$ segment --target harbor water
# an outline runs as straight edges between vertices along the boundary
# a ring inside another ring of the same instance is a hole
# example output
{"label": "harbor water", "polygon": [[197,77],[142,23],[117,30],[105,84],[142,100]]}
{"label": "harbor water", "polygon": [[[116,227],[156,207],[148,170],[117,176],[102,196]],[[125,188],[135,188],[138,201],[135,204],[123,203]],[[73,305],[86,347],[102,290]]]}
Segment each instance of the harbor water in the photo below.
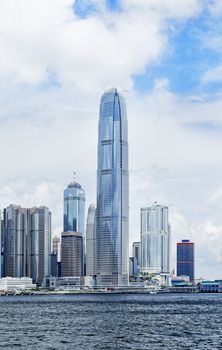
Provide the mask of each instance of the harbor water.
{"label": "harbor water", "polygon": [[142,294],[132,295],[99,294],[91,295],[81,295],[6,296],[0,297],[0,349],[61,349],[92,350],[126,349],[143,350],[150,349],[154,350],[163,349],[205,349],[222,349],[222,294],[180,294],[146,295]]}

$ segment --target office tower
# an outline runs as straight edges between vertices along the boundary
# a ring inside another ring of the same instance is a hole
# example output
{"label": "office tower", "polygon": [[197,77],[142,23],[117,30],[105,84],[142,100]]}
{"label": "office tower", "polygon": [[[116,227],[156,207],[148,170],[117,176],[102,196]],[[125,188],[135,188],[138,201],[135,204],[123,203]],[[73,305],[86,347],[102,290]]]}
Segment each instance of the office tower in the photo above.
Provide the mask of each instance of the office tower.
{"label": "office tower", "polygon": [[27,210],[15,205],[11,205],[4,210],[4,223],[3,227],[4,235],[4,276],[9,277],[22,277],[26,276],[26,243],[27,221]]}
{"label": "office tower", "polygon": [[59,252],[60,238],[58,236],[54,236],[52,240],[52,251],[55,255],[56,253],[58,257],[59,254]]}
{"label": "office tower", "polygon": [[47,207],[41,206],[43,207],[37,207],[31,208],[27,210],[28,214],[28,223],[27,246],[27,275],[33,279],[33,281],[39,285],[42,283],[44,278],[51,275],[51,213]]}
{"label": "office tower", "polygon": [[140,242],[133,242],[132,256],[136,258],[137,262],[137,265],[140,266],[141,262],[141,246]]}
{"label": "office tower", "polygon": [[51,264],[50,271],[51,271],[50,275],[54,277],[58,277],[58,269],[57,254],[53,253],[51,253],[50,258]]}
{"label": "office tower", "polygon": [[181,243],[177,243],[177,276],[189,276],[190,280],[190,281],[194,281],[194,243],[189,241],[190,240],[182,240],[182,242]]}
{"label": "office tower", "polygon": [[129,237],[128,229],[129,194],[128,173],[128,132],[126,108],[123,96],[117,89],[112,89],[105,92],[101,98],[98,137],[98,157],[97,180],[97,199],[96,222],[97,262],[97,285],[108,286],[120,286],[128,284],[129,274]]}
{"label": "office tower", "polygon": [[96,262],[95,261],[96,256],[95,255],[96,249],[95,228],[95,220],[96,208],[94,204],[90,204],[88,211],[86,227],[86,276],[93,276],[96,274],[95,267]]}
{"label": "office tower", "polygon": [[[73,249],[72,251],[77,255],[72,258],[78,260],[81,255],[83,262],[79,265],[85,266],[85,193],[83,189],[80,184],[76,182],[74,177],[74,181],[68,185],[64,192],[64,232],[69,232],[78,234],[75,236],[70,235],[70,242],[73,242]],[[65,272],[66,271],[74,271],[72,266],[70,266],[70,270],[65,270],[62,266],[64,266],[63,261],[61,260],[61,271],[63,277]],[[67,240],[62,239],[61,244],[61,249],[63,253],[60,259],[65,259],[65,251],[62,246]],[[77,241],[78,243],[81,239],[82,243],[82,251],[80,252],[76,250],[76,247],[81,247],[80,243],[76,244]],[[75,276],[79,276],[81,275],[78,268],[78,274]],[[79,238],[80,234],[82,237],[82,239]],[[85,268],[82,272],[84,273]]]}
{"label": "office tower", "polygon": [[61,276],[64,277],[69,277],[74,276],[79,277],[83,276],[83,238],[81,234],[76,232],[63,232],[61,238]]}
{"label": "office tower", "polygon": [[67,186],[67,187],[64,191],[64,232],[79,232],[84,238],[85,224],[85,193],[83,189],[80,184],[75,181],[75,178],[74,181]]}
{"label": "office tower", "polygon": [[141,208],[141,269],[141,273],[145,274],[149,274],[170,273],[170,226],[168,220],[168,207],[160,205],[156,204],[149,207]]}
{"label": "office tower", "polygon": [[60,249],[61,247],[60,242],[60,238],[56,235],[55,235],[52,240],[52,246],[51,263],[51,276],[57,276],[57,278],[59,273],[58,270],[58,262],[60,262],[61,258]]}
{"label": "office tower", "polygon": [[138,267],[137,261],[136,257],[129,257],[129,276],[136,276],[138,273],[139,272]]}

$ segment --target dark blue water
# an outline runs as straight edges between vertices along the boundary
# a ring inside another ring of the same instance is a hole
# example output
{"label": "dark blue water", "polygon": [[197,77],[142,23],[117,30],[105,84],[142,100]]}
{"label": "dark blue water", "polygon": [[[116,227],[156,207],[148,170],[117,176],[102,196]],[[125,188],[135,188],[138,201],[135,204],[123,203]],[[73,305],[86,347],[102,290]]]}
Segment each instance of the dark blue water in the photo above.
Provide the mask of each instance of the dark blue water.
{"label": "dark blue water", "polygon": [[74,349],[78,350],[85,349],[105,350],[112,349],[132,349],[137,350],[144,349],[188,349],[212,349],[222,349],[222,295],[107,295],[100,295],[51,296],[16,296],[0,297],[0,349]]}

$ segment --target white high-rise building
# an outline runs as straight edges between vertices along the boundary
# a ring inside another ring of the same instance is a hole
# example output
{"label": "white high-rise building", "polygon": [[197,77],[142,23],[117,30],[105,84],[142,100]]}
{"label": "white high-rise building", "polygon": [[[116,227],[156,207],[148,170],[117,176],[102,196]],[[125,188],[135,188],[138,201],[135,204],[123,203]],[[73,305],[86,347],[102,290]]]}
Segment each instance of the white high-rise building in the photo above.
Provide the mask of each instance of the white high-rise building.
{"label": "white high-rise building", "polygon": [[96,260],[95,262],[96,257],[95,255],[96,249],[95,228],[95,220],[96,208],[94,204],[90,204],[88,211],[86,227],[86,276],[92,276],[96,274],[96,270],[95,268]]}
{"label": "white high-rise building", "polygon": [[163,273],[170,273],[170,226],[168,220],[168,207],[160,205],[156,204],[149,207],[141,208],[141,270],[140,270],[142,274],[147,274],[152,273],[156,274]]}

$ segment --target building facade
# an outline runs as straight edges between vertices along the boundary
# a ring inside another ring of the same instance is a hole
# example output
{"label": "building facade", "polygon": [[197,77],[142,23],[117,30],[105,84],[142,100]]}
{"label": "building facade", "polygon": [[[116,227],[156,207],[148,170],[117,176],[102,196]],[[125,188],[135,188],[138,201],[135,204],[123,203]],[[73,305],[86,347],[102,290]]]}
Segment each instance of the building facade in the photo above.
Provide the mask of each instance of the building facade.
{"label": "building facade", "polygon": [[182,240],[182,242],[178,243],[177,244],[177,276],[189,276],[191,282],[195,281],[194,280],[194,243],[189,241],[190,240]]}
{"label": "building facade", "polygon": [[132,256],[136,258],[138,267],[140,267],[141,263],[141,243],[139,242],[133,242],[132,252]]}
{"label": "building facade", "polygon": [[27,209],[15,205],[11,205],[4,210],[3,228],[4,254],[4,276],[9,277],[22,277],[26,276],[26,244],[27,222]]}
{"label": "building facade", "polygon": [[86,229],[86,276],[92,276],[96,275],[96,260],[95,262],[96,256],[96,249],[95,226],[95,222],[96,208],[94,204],[90,204],[88,211]]}
{"label": "building facade", "polygon": [[128,130],[126,108],[124,99],[120,92],[115,88],[105,92],[101,98],[98,134],[98,156],[97,179],[97,200],[96,223],[97,271],[97,284],[103,286],[120,286],[128,284],[129,276],[129,230],[128,226],[129,214],[128,147]]}
{"label": "building facade", "polygon": [[160,205],[156,204],[149,207],[141,208],[141,270],[140,270],[142,274],[149,274],[170,273],[170,226],[168,220],[168,207]]}
{"label": "building facade", "polygon": [[52,253],[57,255],[57,257],[59,256],[60,238],[58,236],[54,236],[52,240]]}
{"label": "building facade", "polygon": [[81,233],[84,238],[85,228],[85,193],[81,185],[74,180],[72,183],[70,183],[64,191],[64,232],[77,232]]}
{"label": "building facade", "polygon": [[69,277],[73,276],[78,277],[82,277],[83,275],[83,238],[81,234],[76,232],[63,232],[61,238],[61,277]]}
{"label": "building facade", "polygon": [[129,276],[131,277],[136,276],[139,272],[137,261],[138,260],[134,257],[129,257]]}
{"label": "building facade", "polygon": [[31,208],[27,210],[28,218],[27,246],[27,275],[33,279],[33,281],[39,285],[42,283],[44,278],[51,275],[51,213],[47,207],[42,206],[37,208],[38,207]]}

